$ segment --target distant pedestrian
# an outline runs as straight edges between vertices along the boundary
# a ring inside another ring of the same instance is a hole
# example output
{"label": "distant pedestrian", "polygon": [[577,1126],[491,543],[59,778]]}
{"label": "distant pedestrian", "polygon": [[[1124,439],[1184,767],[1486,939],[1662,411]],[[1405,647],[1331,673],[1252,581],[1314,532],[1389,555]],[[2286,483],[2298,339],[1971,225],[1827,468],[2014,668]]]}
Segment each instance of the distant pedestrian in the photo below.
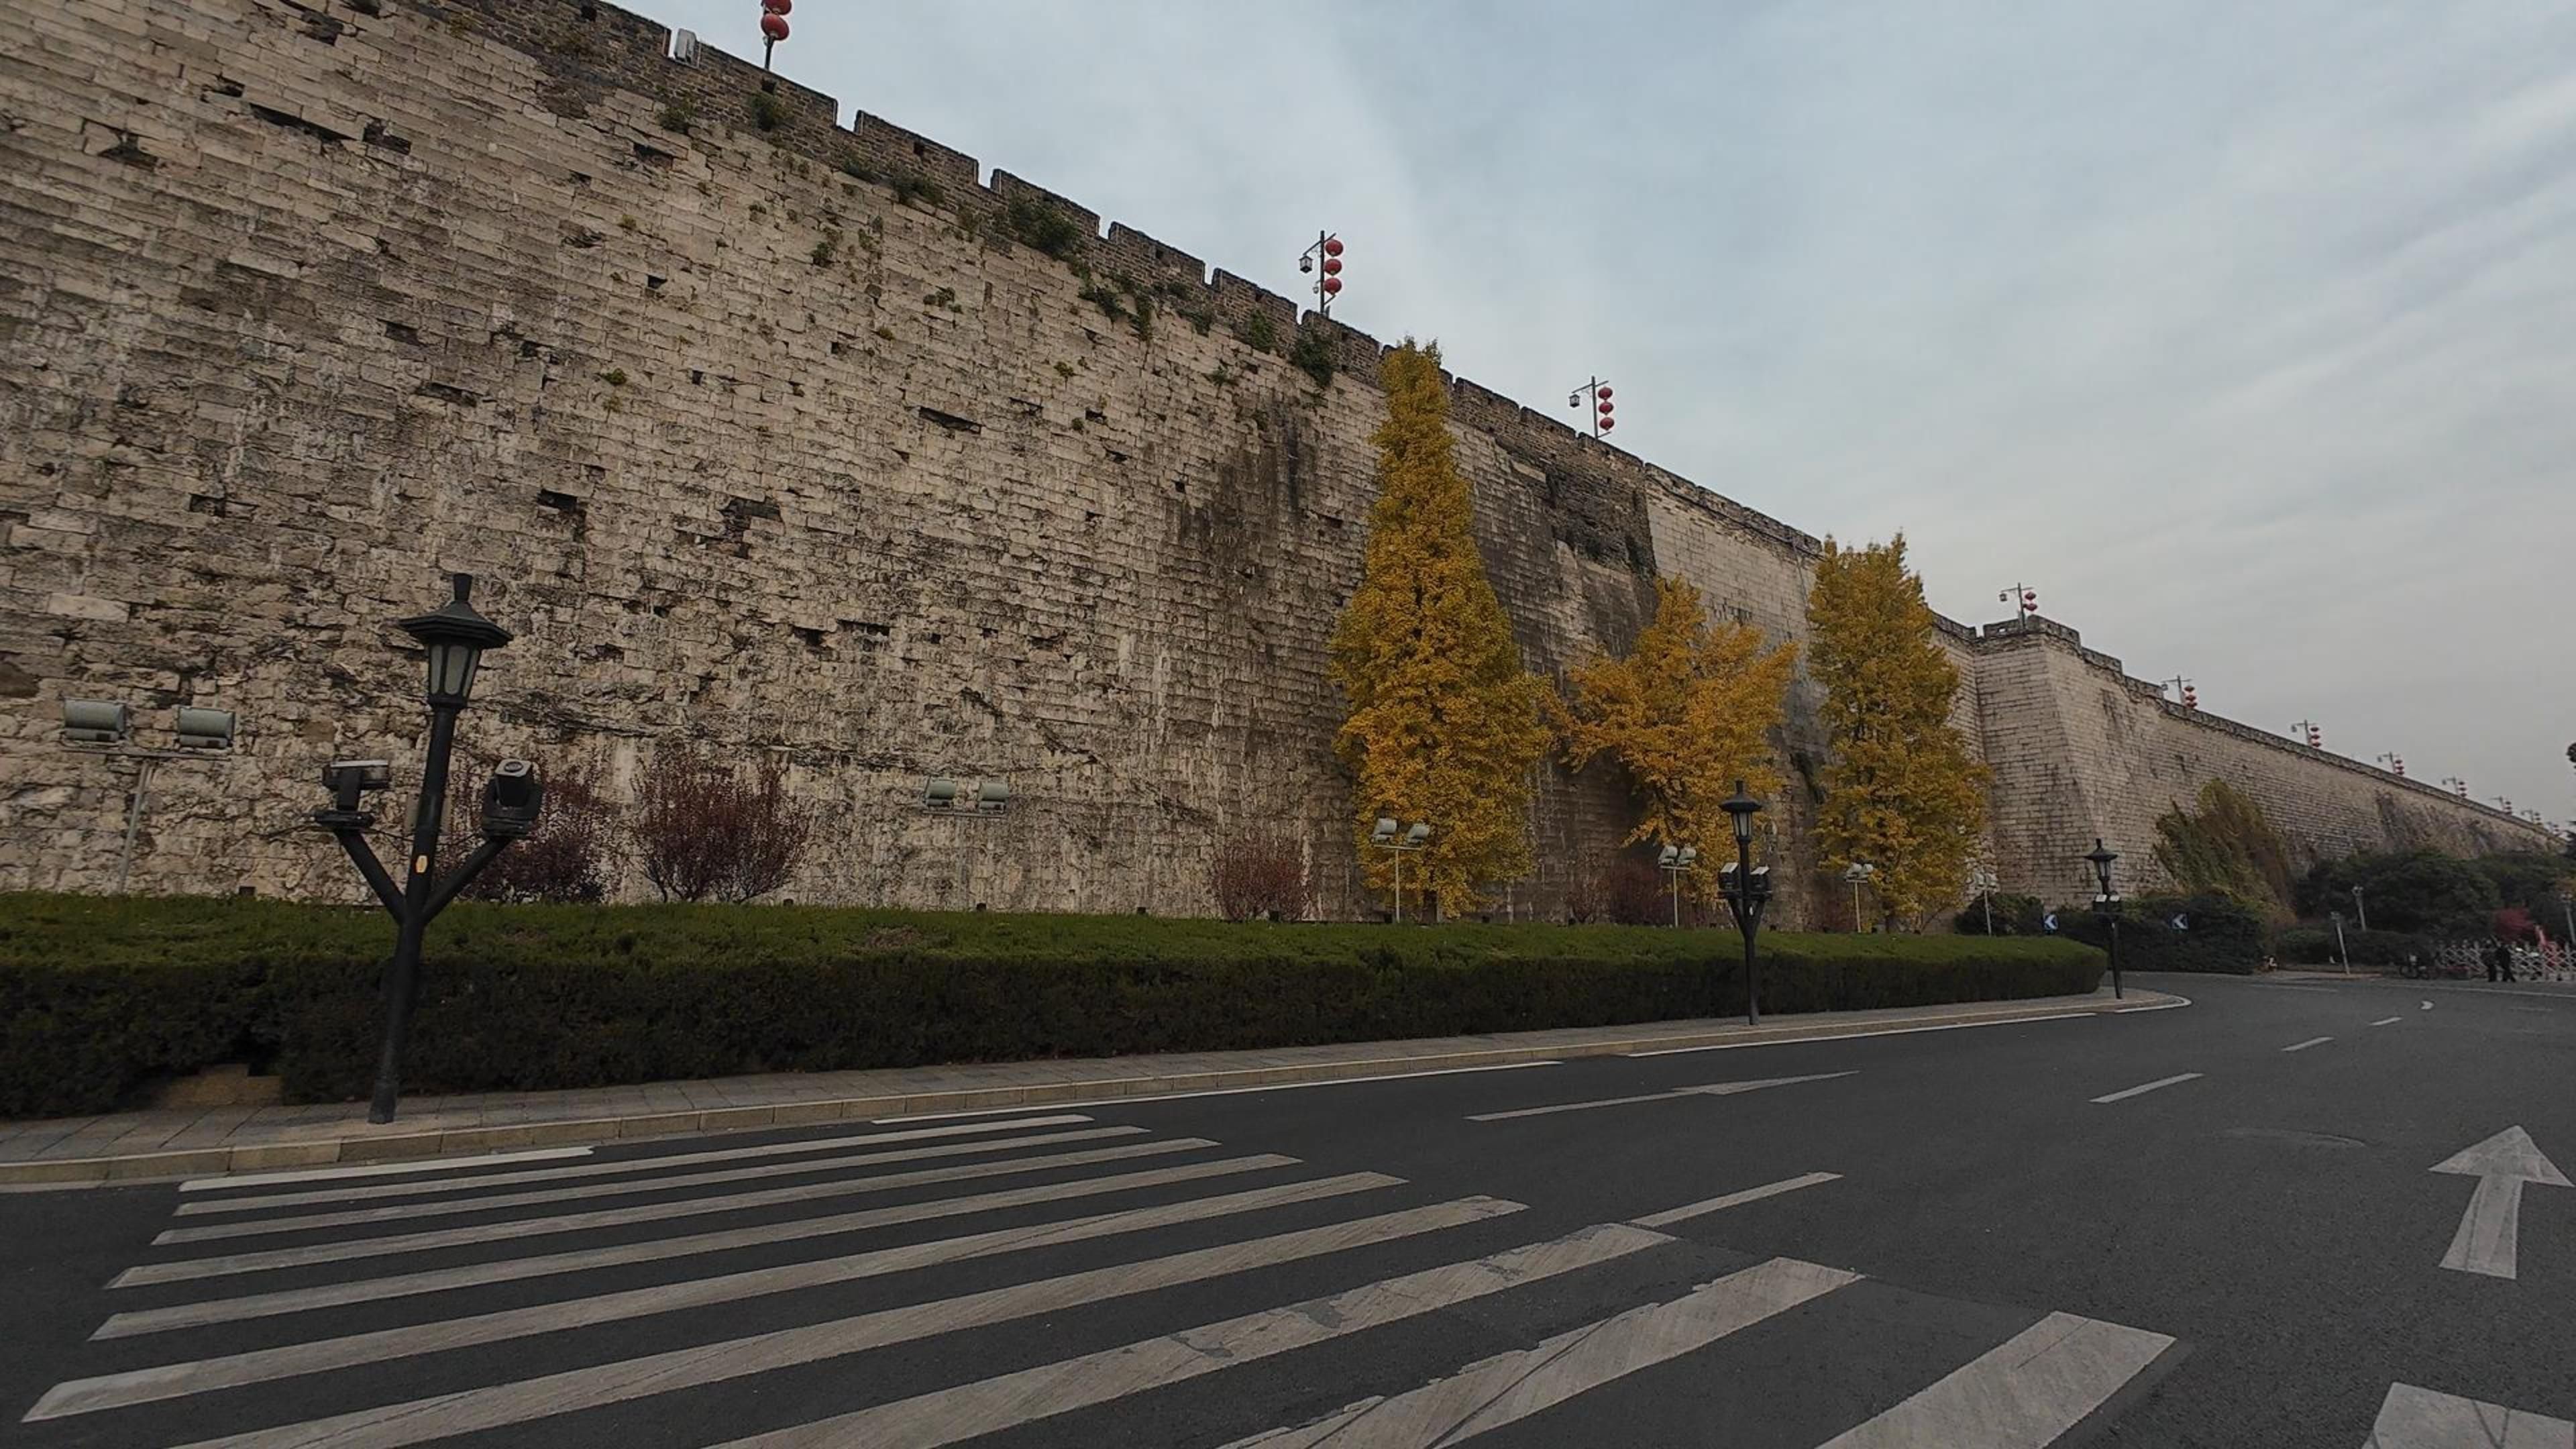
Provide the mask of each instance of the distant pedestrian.
{"label": "distant pedestrian", "polygon": [[2497,982],[2508,978],[2509,968],[2506,961],[2504,942],[2494,940],[2483,953],[2487,970],[2487,977],[2490,982]]}

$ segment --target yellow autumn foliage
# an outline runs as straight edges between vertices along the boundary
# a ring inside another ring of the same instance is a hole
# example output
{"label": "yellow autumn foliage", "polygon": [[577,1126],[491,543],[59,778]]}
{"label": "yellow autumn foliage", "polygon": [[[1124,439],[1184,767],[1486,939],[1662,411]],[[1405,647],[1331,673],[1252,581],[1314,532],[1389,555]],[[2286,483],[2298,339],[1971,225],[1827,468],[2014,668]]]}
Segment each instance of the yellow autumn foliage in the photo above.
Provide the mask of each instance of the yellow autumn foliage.
{"label": "yellow autumn foliage", "polygon": [[1545,686],[1527,673],[1473,537],[1471,491],[1456,466],[1437,349],[1406,342],[1382,363],[1388,414],[1376,433],[1378,498],[1372,510],[1360,584],[1340,616],[1330,648],[1329,671],[1350,704],[1335,747],[1355,777],[1353,830],[1370,884],[1391,890],[1395,873],[1392,854],[1369,846],[1370,825],[1381,816],[1432,825],[1430,843],[1403,862],[1402,878],[1408,900],[1427,892],[1445,914],[1473,908],[1484,884],[1521,878],[1531,869],[1527,821],[1532,767],[1546,751],[1548,733],[1540,712]]}
{"label": "yellow autumn foliage", "polygon": [[1740,623],[1710,624],[1699,590],[1684,581],[1659,578],[1656,615],[1625,657],[1597,656],[1571,672],[1572,698],[1556,707],[1557,722],[1568,764],[1577,769],[1606,754],[1625,768],[1641,800],[1641,818],[1628,839],[1697,847],[1708,865],[1686,877],[1685,891],[1713,900],[1719,863],[1735,858],[1730,823],[1721,806],[1741,779],[1756,798],[1775,797],[1780,784],[1767,738],[1780,726],[1796,654],[1794,643],[1766,649],[1761,631]]}
{"label": "yellow autumn foliage", "polygon": [[1985,824],[1987,769],[1972,757],[1950,718],[1960,675],[1937,640],[1934,618],[1906,561],[1902,534],[1890,542],[1850,550],[1828,539],[1817,565],[1809,603],[1811,675],[1826,691],[1820,712],[1835,754],[1825,773],[1817,837],[1824,868],[1835,873],[1858,861],[1876,866],[1872,887],[1888,916],[1913,922],[1960,900]]}

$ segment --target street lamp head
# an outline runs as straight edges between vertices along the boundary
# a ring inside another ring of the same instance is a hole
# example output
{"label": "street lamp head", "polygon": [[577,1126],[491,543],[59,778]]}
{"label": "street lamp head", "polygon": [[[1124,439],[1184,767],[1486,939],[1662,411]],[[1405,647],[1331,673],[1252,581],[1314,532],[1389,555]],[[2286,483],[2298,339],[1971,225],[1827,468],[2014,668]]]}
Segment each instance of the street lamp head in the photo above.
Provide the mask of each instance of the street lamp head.
{"label": "street lamp head", "polygon": [[1755,899],[1766,899],[1772,894],[1771,868],[1768,864],[1755,866],[1749,874],[1747,890]]}
{"label": "street lamp head", "polygon": [[1669,844],[1662,847],[1659,855],[1658,864],[1660,868],[1671,869],[1677,865],[1679,854],[1678,848]]}
{"label": "street lamp head", "polygon": [[1684,846],[1680,851],[1676,864],[1678,868],[1687,869],[1694,867],[1698,856],[1698,852],[1695,846]]}
{"label": "street lamp head", "polygon": [[462,708],[468,702],[481,653],[507,645],[513,637],[510,632],[480,615],[468,601],[474,577],[459,573],[452,575],[454,597],[437,610],[400,621],[400,627],[423,645],[427,653],[426,699],[432,707]]}
{"label": "street lamp head", "polygon": [[1387,845],[1393,842],[1399,829],[1398,822],[1390,817],[1380,817],[1375,821],[1371,834],[1371,843],[1379,845]]}
{"label": "street lamp head", "polygon": [[1738,780],[1736,794],[1722,803],[1722,807],[1729,815],[1736,840],[1740,846],[1749,846],[1753,830],[1753,816],[1764,808],[1761,802],[1748,795],[1745,780]]}
{"label": "street lamp head", "polygon": [[1419,848],[1425,845],[1431,834],[1431,828],[1427,822],[1417,822],[1406,831],[1405,842],[1408,847]]}
{"label": "street lamp head", "polygon": [[2119,858],[2117,853],[2109,851],[2101,838],[2097,837],[2095,848],[2084,857],[2093,864],[2100,886],[2102,895],[2107,898],[2112,895],[2112,864]]}

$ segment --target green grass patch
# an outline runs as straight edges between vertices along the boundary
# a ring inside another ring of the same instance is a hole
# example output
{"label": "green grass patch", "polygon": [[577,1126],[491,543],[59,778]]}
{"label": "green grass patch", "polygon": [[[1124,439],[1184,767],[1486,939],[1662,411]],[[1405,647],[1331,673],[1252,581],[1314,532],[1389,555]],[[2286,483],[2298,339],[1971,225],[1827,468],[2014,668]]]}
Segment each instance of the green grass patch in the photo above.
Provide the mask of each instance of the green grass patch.
{"label": "green grass patch", "polygon": [[[1731,931],[1609,926],[1228,924],[1217,920],[746,906],[504,906],[461,903],[432,927],[405,1078],[412,1091],[535,1090],[741,1073],[1248,1048],[1662,1020],[1742,1011],[1741,945]],[[280,1072],[293,1101],[347,1100],[366,1093],[379,1023],[378,975],[392,932],[381,911],[219,898],[112,898],[30,894],[0,896],[0,1117],[109,1111],[149,1080],[244,1059]],[[2104,969],[2101,953],[2061,940],[1766,934],[1763,1005],[1780,1013],[2044,996],[2093,990]]]}

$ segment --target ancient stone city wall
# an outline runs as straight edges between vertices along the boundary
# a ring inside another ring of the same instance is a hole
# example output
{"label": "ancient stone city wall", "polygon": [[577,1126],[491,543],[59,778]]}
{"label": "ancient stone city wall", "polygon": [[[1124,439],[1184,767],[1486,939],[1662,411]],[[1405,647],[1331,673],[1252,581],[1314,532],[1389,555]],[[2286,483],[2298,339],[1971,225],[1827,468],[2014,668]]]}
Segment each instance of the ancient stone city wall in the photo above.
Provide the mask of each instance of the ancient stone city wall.
{"label": "ancient stone city wall", "polygon": [[[0,888],[103,889],[113,880],[136,763],[59,744],[62,697],[127,700],[149,746],[183,703],[239,711],[239,748],[158,768],[133,861],[136,888],[357,898],[345,864],[304,822],[328,757],[418,754],[417,663],[388,621],[437,602],[448,569],[479,575],[478,604],[520,635],[489,667],[465,733],[485,753],[594,754],[620,789],[659,740],[694,735],[738,756],[782,751],[826,838],[788,894],[807,900],[1182,913],[1201,909],[1211,845],[1238,826],[1284,824],[1309,844],[1330,912],[1361,911],[1322,646],[1359,569],[1380,343],[1316,322],[1341,371],[1321,388],[1284,358],[1297,307],[1180,251],[871,116],[837,129],[834,102],[703,46],[684,62],[652,21],[579,0],[94,0],[0,0],[15,35],[0,73]],[[2059,640],[1951,629],[1962,725],[1998,767],[1996,855],[2009,881],[2056,891],[2065,854],[2099,832],[2141,841],[2152,813],[2210,772],[2239,779],[2320,847],[2419,837],[2475,845],[2539,837],[2496,814],[2168,709]],[[1452,401],[1485,554],[1531,667],[1550,674],[1634,636],[1662,570],[1777,637],[1800,638],[1814,539],[1461,379]],[[1615,774],[1543,769],[1532,823],[1542,865],[1505,908],[1552,908],[1576,864],[1613,850],[1631,816]],[[1771,821],[1798,859],[1825,750],[1803,677],[1779,746],[1792,784]],[[1067,263],[1002,237],[1014,200],[1070,218],[1095,287],[1126,287],[1113,319]],[[1007,779],[1014,805],[997,818],[924,812],[924,778]],[[1840,897],[1799,862],[1783,914],[1822,923]]]}

